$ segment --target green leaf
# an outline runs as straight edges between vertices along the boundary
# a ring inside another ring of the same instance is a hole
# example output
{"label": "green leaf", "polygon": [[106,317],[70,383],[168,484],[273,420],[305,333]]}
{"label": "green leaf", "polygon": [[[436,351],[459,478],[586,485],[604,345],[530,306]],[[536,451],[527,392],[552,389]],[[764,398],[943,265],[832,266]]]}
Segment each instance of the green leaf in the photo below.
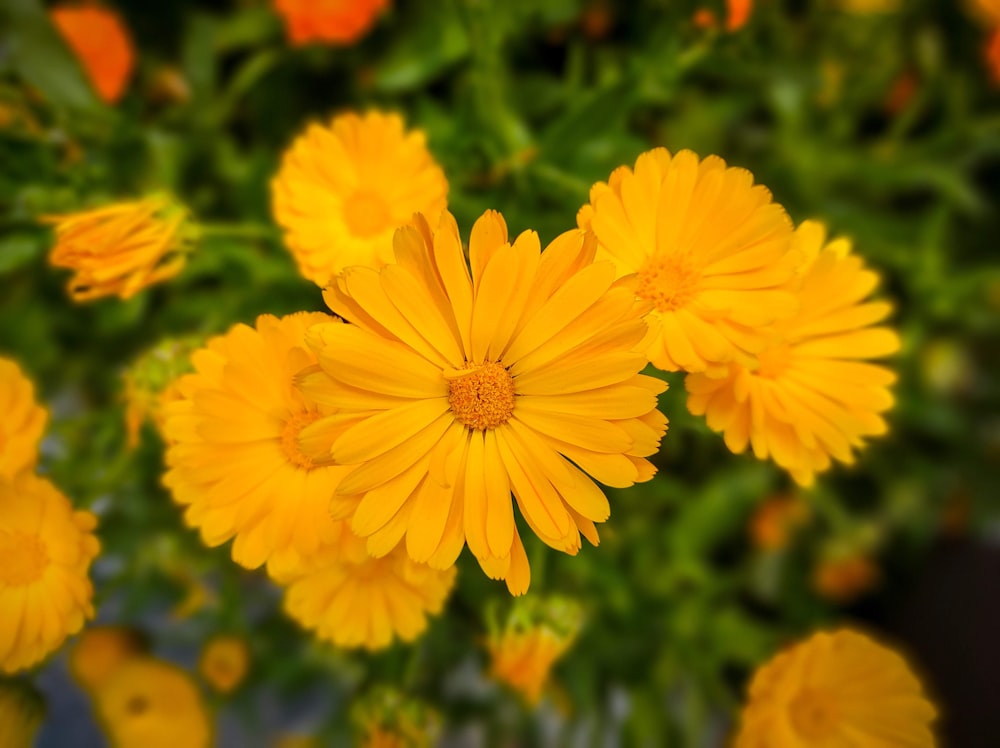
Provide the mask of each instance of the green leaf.
{"label": "green leaf", "polygon": [[405,23],[401,24],[407,31],[398,37],[399,42],[382,63],[377,66],[374,77],[374,87],[379,91],[397,93],[413,89],[430,81],[450,66],[467,56],[470,50],[469,38],[458,14],[451,9],[449,3],[434,3],[421,7],[421,17],[413,24]]}
{"label": "green leaf", "polygon": [[17,233],[12,235],[0,238],[0,274],[8,273],[28,263],[41,254],[44,249],[44,244],[37,233]]}

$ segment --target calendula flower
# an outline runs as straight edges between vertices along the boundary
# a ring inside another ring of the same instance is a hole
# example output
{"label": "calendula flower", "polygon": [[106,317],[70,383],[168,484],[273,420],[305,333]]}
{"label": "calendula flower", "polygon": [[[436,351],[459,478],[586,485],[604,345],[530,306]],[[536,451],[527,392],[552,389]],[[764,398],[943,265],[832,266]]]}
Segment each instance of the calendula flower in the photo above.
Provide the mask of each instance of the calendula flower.
{"label": "calendula flower", "polygon": [[553,666],[574,643],[583,617],[578,604],[563,598],[554,598],[546,601],[527,599],[516,604],[504,626],[492,631],[486,645],[491,658],[490,673],[497,680],[509,686],[523,697],[528,704],[535,705],[539,702]]}
{"label": "calendula flower", "polygon": [[407,698],[392,688],[380,688],[363,697],[352,707],[351,714],[357,737],[356,744],[362,748],[429,748],[437,744],[440,731],[440,717],[431,709],[421,702]]}
{"label": "calendula flower", "polygon": [[559,237],[541,254],[537,234],[526,231],[510,244],[502,216],[490,210],[475,223],[470,240],[471,275],[454,219],[446,212],[433,236],[423,217],[396,232],[396,262],[381,269],[350,267],[324,294],[330,309],[353,324],[328,324],[311,327],[306,339],[317,355],[320,367],[299,377],[299,385],[308,396],[337,408],[338,415],[319,420],[302,432],[314,446],[325,443],[336,464],[355,466],[339,485],[332,509],[336,517],[350,518],[353,532],[368,539],[368,552],[381,557],[404,540],[409,557],[442,570],[452,565],[466,542],[491,578],[505,578],[513,594],[523,593],[529,585],[529,563],[513,519],[511,491],[529,526],[550,546],[574,555],[579,549],[581,531],[594,545],[599,541],[594,523],[608,519],[609,501],[588,475],[617,488],[650,479],[655,469],[644,457],[656,452],[667,421],[655,408],[664,382],[639,374],[645,359],[633,350],[645,332],[633,289],[616,282],[612,263],[594,261],[594,238],[574,230]]}
{"label": "calendula flower", "polygon": [[381,12],[390,5],[390,0],[273,0],[274,8],[284,20],[289,41],[293,46],[301,46],[313,42],[341,45],[355,42],[368,32]]}
{"label": "calendula flower", "polygon": [[0,680],[0,748],[26,748],[33,745],[35,736],[45,716],[45,705],[40,694],[31,686],[25,682]]}
{"label": "calendula flower", "polygon": [[877,585],[881,578],[880,570],[874,561],[861,551],[843,553],[833,553],[825,555],[814,568],[812,579],[813,587],[819,595],[835,603],[848,604]]}
{"label": "calendula flower", "polygon": [[109,104],[118,101],[124,93],[134,67],[134,53],[133,44],[127,28],[118,14],[112,10],[95,5],[67,5],[54,6],[49,12],[52,22],[79,60],[92,85],[102,100]]}
{"label": "calendula flower", "polygon": [[92,692],[104,685],[115,671],[125,662],[137,656],[141,656],[147,650],[147,644],[143,636],[135,630],[119,626],[98,626],[87,628],[69,650],[69,670],[76,681],[85,691]]}
{"label": "calendula flower", "polygon": [[190,354],[204,343],[203,337],[194,337],[164,340],[135,360],[124,374],[124,398],[126,403],[125,420],[128,445],[131,449],[138,445],[141,427],[146,420],[152,420],[161,434],[163,433],[165,405],[181,397],[177,388],[177,381],[181,375],[191,371]]}
{"label": "calendula flower", "polygon": [[236,635],[220,635],[212,638],[205,644],[198,662],[198,669],[203,679],[219,693],[230,693],[243,681],[249,669],[250,659],[250,651],[246,638]]}
{"label": "calendula flower", "polygon": [[733,32],[738,30],[744,26],[748,21],[753,9],[753,0],[726,0],[727,13],[726,26],[727,31]]}
{"label": "calendula flower", "polygon": [[260,315],[254,328],[240,323],[190,356],[195,371],[177,381],[178,398],[164,407],[167,471],[164,480],[177,502],[185,506],[185,519],[190,526],[198,528],[206,545],[217,546],[233,538],[232,557],[237,563],[253,569],[267,562],[272,572],[297,567],[301,558],[338,539],[341,531],[329,516],[329,504],[338,483],[350,469],[316,462],[300,449],[298,437],[304,427],[333,412],[327,403],[306,398],[292,383],[299,370],[316,363],[316,358],[305,345],[304,336],[311,325],[331,321],[329,314],[297,313],[279,319],[271,315]]}
{"label": "calendula flower", "polygon": [[98,718],[111,744],[123,748],[208,748],[213,740],[210,719],[196,685],[186,672],[168,663],[149,657],[137,657],[123,663],[93,695]]}
{"label": "calendula flower", "polygon": [[303,276],[323,287],[346,266],[359,265],[378,267],[392,260],[392,240],[395,229],[409,221],[415,212],[422,212],[435,221],[447,205],[448,185],[444,175],[427,148],[423,131],[407,131],[399,115],[374,111],[366,114],[347,113],[333,119],[328,127],[313,123],[288,149],[272,186],[274,216],[285,231],[285,240]]}
{"label": "calendula flower", "polygon": [[91,210],[70,214],[44,217],[43,221],[55,224],[56,243],[48,259],[53,266],[72,269],[75,273],[68,285],[68,292],[74,300],[80,302],[113,295],[125,300],[147,287],[176,276],[184,266],[190,242],[198,230],[189,223],[187,209],[164,195],[154,195],[137,201],[117,203]]}
{"label": "calendula flower", "polygon": [[768,498],[757,506],[751,518],[749,529],[751,538],[756,547],[765,551],[777,551],[786,547],[793,533],[808,520],[810,513],[808,505],[799,497],[779,495]]}
{"label": "calendula flower", "polygon": [[805,263],[795,287],[801,308],[795,318],[776,324],[769,345],[758,353],[759,364],[755,370],[734,362],[722,379],[695,374],[687,376],[688,407],[695,415],[705,415],[710,429],[723,432],[727,446],[738,454],[750,444],[757,459],[772,458],[803,486],[812,484],[815,474],[830,467],[831,457],[847,464],[854,463],[853,449],[864,445],[864,437],[884,434],[888,428],[881,414],[892,406],[893,398],[888,388],[897,378],[890,369],[864,360],[891,354],[899,348],[899,336],[889,328],[872,326],[890,314],[889,303],[864,301],[878,283],[878,275],[865,268],[862,260],[851,253],[850,243],[843,238],[827,244],[824,225],[807,221],[796,231],[795,244]]}
{"label": "calendula flower", "polygon": [[38,458],[39,445],[48,419],[48,412],[36,402],[34,387],[15,361],[0,357],[0,412],[3,416],[0,420],[0,480],[12,478],[20,472],[34,467]]}
{"label": "calendula flower", "polygon": [[819,633],[779,654],[756,671],[749,689],[749,696],[734,745],[738,748],[819,748],[844,746],[933,748],[935,743],[930,727],[936,711],[923,694],[920,684],[900,655],[849,629],[830,633]]}
{"label": "calendula flower", "polygon": [[766,346],[767,326],[796,312],[796,299],[785,286],[793,275],[798,260],[790,250],[792,225],[783,208],[772,202],[769,190],[753,183],[753,176],[744,169],[728,168],[723,160],[713,155],[703,160],[686,149],[672,156],[666,149],[658,148],[640,155],[633,169],[619,166],[607,181],[592,186],[590,203],[579,211],[578,224],[595,232],[600,246],[599,257],[613,260],[619,277],[637,273],[637,294],[654,306],[647,319],[651,329],[645,345],[649,360],[660,369],[704,372],[713,376],[724,375],[729,360],[753,367],[756,354]]}
{"label": "calendula flower", "polygon": [[68,636],[80,630],[85,620],[93,616],[92,586],[88,576],[89,564],[99,551],[99,543],[93,533],[97,520],[90,512],[74,511],[69,501],[49,482],[28,472],[23,472],[12,480],[0,480],[0,579],[0,672],[12,673],[32,666],[59,647]]}
{"label": "calendula flower", "polygon": [[345,526],[340,541],[328,545],[301,566],[287,581],[284,609],[297,622],[320,638],[342,647],[364,647],[372,651],[389,646],[395,637],[407,642],[415,640],[427,627],[427,615],[439,613],[453,586],[457,570],[454,566],[441,570],[413,562],[401,547],[380,558],[369,557],[363,540],[353,535]]}

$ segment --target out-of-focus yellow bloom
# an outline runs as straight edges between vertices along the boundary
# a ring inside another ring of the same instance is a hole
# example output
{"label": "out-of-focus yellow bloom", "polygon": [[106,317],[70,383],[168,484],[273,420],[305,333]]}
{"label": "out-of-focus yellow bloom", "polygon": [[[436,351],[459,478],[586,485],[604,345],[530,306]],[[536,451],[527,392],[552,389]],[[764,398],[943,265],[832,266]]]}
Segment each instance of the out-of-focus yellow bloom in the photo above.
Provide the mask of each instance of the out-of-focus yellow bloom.
{"label": "out-of-focus yellow bloom", "polygon": [[274,8],[284,20],[289,41],[294,47],[314,42],[333,44],[350,44],[364,36],[374,24],[379,14],[390,5],[390,0],[273,0]]}
{"label": "out-of-focus yellow bloom", "polygon": [[936,712],[922,692],[920,684],[900,655],[849,629],[831,633],[819,633],[779,654],[758,669],[749,688],[749,695],[735,742],[735,748],[839,748],[843,746],[863,746],[867,748],[933,748],[935,742],[929,726]]}
{"label": "out-of-focus yellow bloom", "polygon": [[149,657],[136,657],[124,662],[94,694],[98,718],[113,748],[208,748],[212,739],[211,723],[197,686],[186,672],[168,663]]}
{"label": "out-of-focus yellow bloom", "polygon": [[69,650],[69,669],[76,682],[85,690],[91,692],[101,687],[124,662],[145,652],[147,648],[144,637],[135,630],[118,626],[98,626],[87,628]]}
{"label": "out-of-focus yellow bloom", "polygon": [[436,744],[440,729],[440,718],[435,712],[421,702],[406,698],[392,688],[381,688],[364,697],[353,707],[351,715],[357,735],[357,745],[361,748],[429,748]]}
{"label": "out-of-focus yellow bloom", "polygon": [[773,496],[758,504],[751,518],[749,529],[751,538],[756,548],[767,551],[776,551],[786,547],[792,535],[810,516],[809,506],[798,496]]}
{"label": "out-of-focus yellow bloom", "polygon": [[504,626],[491,631],[486,646],[491,657],[490,674],[497,680],[507,685],[520,694],[528,704],[534,705],[539,702],[552,668],[574,642],[582,622],[582,614],[577,604],[564,598],[554,598],[547,600],[528,598],[516,602]]}
{"label": "out-of-focus yellow bloom", "polygon": [[21,471],[33,468],[37,462],[39,445],[48,419],[48,412],[36,402],[33,384],[23,373],[15,361],[0,357],[0,413],[4,414],[0,420],[0,480],[11,479]]}
{"label": "out-of-focus yellow bloom", "polygon": [[235,635],[222,635],[211,638],[205,645],[198,662],[198,670],[204,680],[219,693],[227,694],[235,689],[244,679],[250,667],[250,652],[248,643],[244,637]]}
{"label": "out-of-focus yellow bloom", "polygon": [[39,693],[25,682],[0,680],[0,748],[30,748],[34,743],[34,738],[45,716],[45,705]]}
{"label": "out-of-focus yellow bloom", "polygon": [[190,222],[187,208],[165,195],[153,195],[136,201],[116,203],[99,208],[70,214],[43,217],[43,221],[55,225],[56,243],[49,256],[52,266],[72,269],[75,273],[68,285],[68,292],[75,301],[81,302],[112,295],[127,300],[148,286],[173,278],[182,270],[192,241],[197,234],[197,227]]}
{"label": "out-of-focus yellow bloom", "polygon": [[812,578],[813,586],[819,595],[839,604],[847,604],[872,589],[879,583],[881,576],[879,568],[873,560],[863,553],[859,551],[848,553],[836,553],[828,554],[821,559],[814,569]]}
{"label": "out-of-focus yellow bloom", "polygon": [[138,445],[142,424],[150,418],[162,435],[163,431],[165,405],[181,397],[176,384],[178,378],[192,370],[190,355],[205,342],[200,336],[187,338],[169,339],[163,341],[137,358],[124,374],[124,396],[126,404],[125,419],[128,444],[131,449]]}
{"label": "out-of-focus yellow bloom", "polygon": [[88,574],[90,563],[101,547],[93,532],[97,518],[88,511],[74,511],[69,501],[51,483],[25,471],[12,480],[0,480],[0,632],[0,672],[12,673],[34,665],[61,645],[68,636],[77,632],[94,613],[91,601],[93,590]]}
{"label": "out-of-focus yellow bloom", "polygon": [[323,287],[344,268],[359,265],[378,268],[393,260],[393,235],[396,229],[409,221],[416,212],[424,213],[434,224],[447,205],[448,182],[427,147],[424,133],[419,130],[407,131],[400,115],[374,111],[361,115],[351,112],[335,117],[328,127],[313,123],[286,151],[281,167],[272,184],[273,208],[276,220],[285,230],[285,240],[303,276]]}
{"label": "out-of-focus yellow bloom", "polygon": [[53,23],[80,61],[90,81],[102,100],[110,104],[119,100],[125,91],[134,66],[134,55],[133,44],[127,28],[118,13],[95,5],[73,5],[67,4],[52,8],[49,12]]}

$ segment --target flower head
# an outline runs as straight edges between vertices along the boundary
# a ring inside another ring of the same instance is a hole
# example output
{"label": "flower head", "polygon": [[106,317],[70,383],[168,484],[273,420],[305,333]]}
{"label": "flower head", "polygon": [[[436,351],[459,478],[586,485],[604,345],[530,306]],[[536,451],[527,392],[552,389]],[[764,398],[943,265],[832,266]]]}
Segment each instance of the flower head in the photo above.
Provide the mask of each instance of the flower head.
{"label": "flower head", "polygon": [[649,360],[660,369],[724,374],[726,362],[737,361],[751,367],[766,341],[765,326],[796,312],[795,296],[784,287],[795,271],[796,259],[790,250],[791,224],[783,208],[772,202],[769,190],[753,183],[753,176],[744,169],[732,168],[715,155],[701,160],[690,150],[671,155],[666,149],[658,148],[638,156],[634,170],[623,166],[613,171],[608,182],[593,185],[590,202],[577,214],[580,227],[593,230],[601,247],[597,257],[613,260],[618,277],[637,273],[637,294],[654,306],[647,318],[651,328],[645,344]]}
{"label": "flower head", "polygon": [[129,448],[134,448],[138,444],[142,423],[151,418],[162,435],[165,418],[164,409],[166,405],[180,397],[177,387],[178,378],[191,370],[190,354],[205,342],[201,337],[195,336],[190,338],[169,339],[162,341],[135,360],[124,374],[124,396],[126,403],[125,422]]}
{"label": "flower head", "polygon": [[428,614],[439,613],[453,586],[457,571],[456,567],[440,570],[412,561],[401,547],[380,558],[370,557],[363,542],[345,527],[340,541],[327,546],[301,566],[287,582],[284,606],[286,612],[302,626],[312,631],[320,638],[341,647],[364,647],[372,651],[389,646],[395,637],[407,642],[415,640],[426,628]]}
{"label": "flower head", "polygon": [[34,738],[45,716],[45,704],[40,694],[26,682],[9,680],[0,680],[0,745],[4,748],[20,748],[34,745]]}
{"label": "flower head", "polygon": [[743,27],[748,22],[753,10],[753,0],[726,0],[727,11],[726,30],[731,32],[736,31]]}
{"label": "flower head", "polygon": [[248,642],[244,637],[235,635],[219,635],[209,640],[205,645],[199,658],[198,669],[204,680],[217,691],[224,694],[233,691],[243,680],[248,672],[250,661],[250,652]]}
{"label": "flower head", "polygon": [[288,38],[292,45],[299,46],[312,42],[335,44],[349,44],[358,40],[372,27],[379,14],[390,5],[390,0],[274,0],[274,8],[285,21]]}
{"label": "flower head", "polygon": [[796,284],[800,310],[794,318],[777,324],[768,346],[759,352],[759,365],[755,370],[735,362],[722,379],[696,374],[687,376],[688,407],[695,415],[705,415],[710,428],[724,433],[726,444],[736,454],[744,450],[749,442],[759,460],[770,456],[802,485],[812,484],[815,473],[828,469],[833,458],[850,465],[854,460],[853,449],[863,445],[864,437],[884,434],[888,428],[881,414],[894,404],[888,388],[896,379],[890,369],[864,360],[894,353],[899,348],[899,336],[889,328],[872,326],[890,314],[889,303],[864,301],[878,282],[878,275],[864,267],[863,261],[852,253],[846,239],[826,243],[823,225],[807,221],[797,230],[794,242],[806,260]]}
{"label": "flower head", "polygon": [[351,716],[355,726],[358,739],[356,744],[362,748],[430,748],[437,743],[440,732],[440,715],[421,702],[407,698],[392,688],[379,688],[363,697],[352,707]]}
{"label": "flower head", "polygon": [[147,644],[144,638],[135,630],[118,626],[98,626],[87,628],[69,650],[69,667],[71,675],[84,690],[92,692],[101,687],[123,663],[145,652]]}
{"label": "flower head", "polygon": [[272,186],[274,216],[285,231],[285,238],[303,276],[323,287],[346,266],[359,265],[378,267],[392,260],[393,231],[410,220],[414,212],[422,212],[435,220],[446,207],[448,185],[444,175],[427,148],[424,134],[419,130],[407,132],[401,116],[373,111],[363,115],[348,113],[334,118],[328,127],[313,123],[289,148]]}
{"label": "flower head", "polygon": [[69,268],[75,272],[68,285],[68,292],[74,300],[80,302],[113,295],[125,300],[147,287],[176,276],[184,266],[189,243],[196,230],[189,222],[186,208],[162,195],[154,195],[137,201],[117,203],[100,208],[71,214],[45,217],[43,221],[55,224],[56,244],[50,253],[49,262],[56,267]]}
{"label": "flower head", "polygon": [[123,663],[95,693],[95,706],[100,721],[112,746],[141,746],[145,748],[207,748],[211,743],[212,731],[209,717],[196,685],[188,674],[171,664],[149,657],[137,657]]}
{"label": "flower head", "polygon": [[594,261],[593,239],[575,230],[560,236],[542,254],[536,233],[524,232],[511,244],[501,215],[489,211],[476,222],[470,240],[471,274],[454,219],[446,213],[434,235],[422,218],[396,232],[396,262],[381,269],[350,267],[324,294],[330,309],[353,324],[315,325],[306,336],[320,367],[299,377],[299,387],[309,396],[338,408],[338,416],[317,421],[302,432],[315,444],[331,444],[327,453],[337,464],[355,466],[337,488],[334,516],[351,518],[353,532],[368,539],[368,552],[381,557],[404,540],[411,559],[442,569],[452,565],[466,542],[490,577],[506,579],[512,592],[522,594],[529,584],[528,560],[513,518],[511,491],[528,525],[550,546],[574,555],[580,547],[580,533],[597,544],[596,523],[608,519],[609,501],[588,475],[620,488],[651,477],[655,468],[643,457],[655,453],[667,422],[655,409],[664,382],[639,374],[645,358],[633,349],[645,333],[633,289],[616,282],[612,264]]}
{"label": "flower head", "polygon": [[233,538],[232,559],[251,569],[267,562],[272,572],[295,567],[304,556],[339,538],[341,528],[329,517],[329,501],[348,469],[315,462],[301,450],[298,439],[303,427],[333,412],[326,403],[309,400],[292,384],[297,372],[317,361],[303,341],[309,326],[334,319],[319,313],[297,313],[279,319],[270,315],[260,315],[254,328],[240,323],[190,356],[195,371],[176,382],[179,398],[165,406],[166,461],[169,469],[164,478],[176,501],[186,507],[185,518],[189,525],[200,529],[204,543],[215,547]]}
{"label": "flower head", "polygon": [[13,673],[34,665],[61,645],[68,636],[80,630],[85,620],[94,615],[91,599],[93,590],[88,575],[89,564],[99,551],[99,543],[93,533],[96,523],[95,515],[84,511],[74,511],[69,501],[50,482],[24,471],[11,481],[0,480],[0,575],[0,672]]}
{"label": "flower head", "polygon": [[33,384],[23,373],[15,361],[0,357],[0,412],[4,413],[0,421],[0,480],[10,479],[23,470],[33,468],[38,459],[38,449],[48,418],[48,412],[35,401]]}
{"label": "flower head", "polygon": [[134,49],[128,30],[117,13],[111,10],[93,5],[62,5],[50,9],[51,20],[68,45],[79,59],[88,78],[102,100],[109,104],[118,101],[124,93],[134,67]]}
{"label": "flower head", "polygon": [[819,633],[779,654],[757,671],[749,688],[749,695],[735,743],[735,748],[832,748],[845,745],[934,747],[935,743],[929,726],[936,712],[923,694],[919,682],[898,654],[853,631],[840,630],[832,633]]}

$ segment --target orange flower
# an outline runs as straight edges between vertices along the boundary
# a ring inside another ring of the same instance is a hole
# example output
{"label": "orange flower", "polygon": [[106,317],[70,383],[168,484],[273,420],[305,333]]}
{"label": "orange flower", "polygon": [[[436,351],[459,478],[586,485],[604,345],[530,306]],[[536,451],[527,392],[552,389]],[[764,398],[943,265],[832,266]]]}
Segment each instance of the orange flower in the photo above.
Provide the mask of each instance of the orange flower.
{"label": "orange flower", "polygon": [[800,499],[793,496],[773,496],[759,504],[751,517],[749,530],[754,546],[762,550],[769,551],[780,550],[786,546],[795,530],[807,520],[809,515],[809,507]]}
{"label": "orange flower", "polygon": [[813,574],[813,587],[822,597],[839,604],[848,604],[876,586],[881,576],[878,566],[867,556],[859,554],[831,556],[820,561]]}
{"label": "orange flower", "polygon": [[284,19],[289,41],[294,46],[301,46],[313,42],[322,42],[332,44],[347,44],[357,41],[371,28],[380,12],[388,6],[390,0],[274,0],[274,8]]}
{"label": "orange flower", "polygon": [[79,59],[88,77],[101,99],[108,103],[114,103],[123,95],[134,66],[134,52],[131,38],[119,15],[113,11],[99,7],[91,6],[85,7],[59,6],[50,10],[50,18],[68,45]]}
{"label": "orange flower", "polygon": [[742,28],[748,21],[753,8],[753,0],[726,0],[727,12],[726,29],[731,32]]}

